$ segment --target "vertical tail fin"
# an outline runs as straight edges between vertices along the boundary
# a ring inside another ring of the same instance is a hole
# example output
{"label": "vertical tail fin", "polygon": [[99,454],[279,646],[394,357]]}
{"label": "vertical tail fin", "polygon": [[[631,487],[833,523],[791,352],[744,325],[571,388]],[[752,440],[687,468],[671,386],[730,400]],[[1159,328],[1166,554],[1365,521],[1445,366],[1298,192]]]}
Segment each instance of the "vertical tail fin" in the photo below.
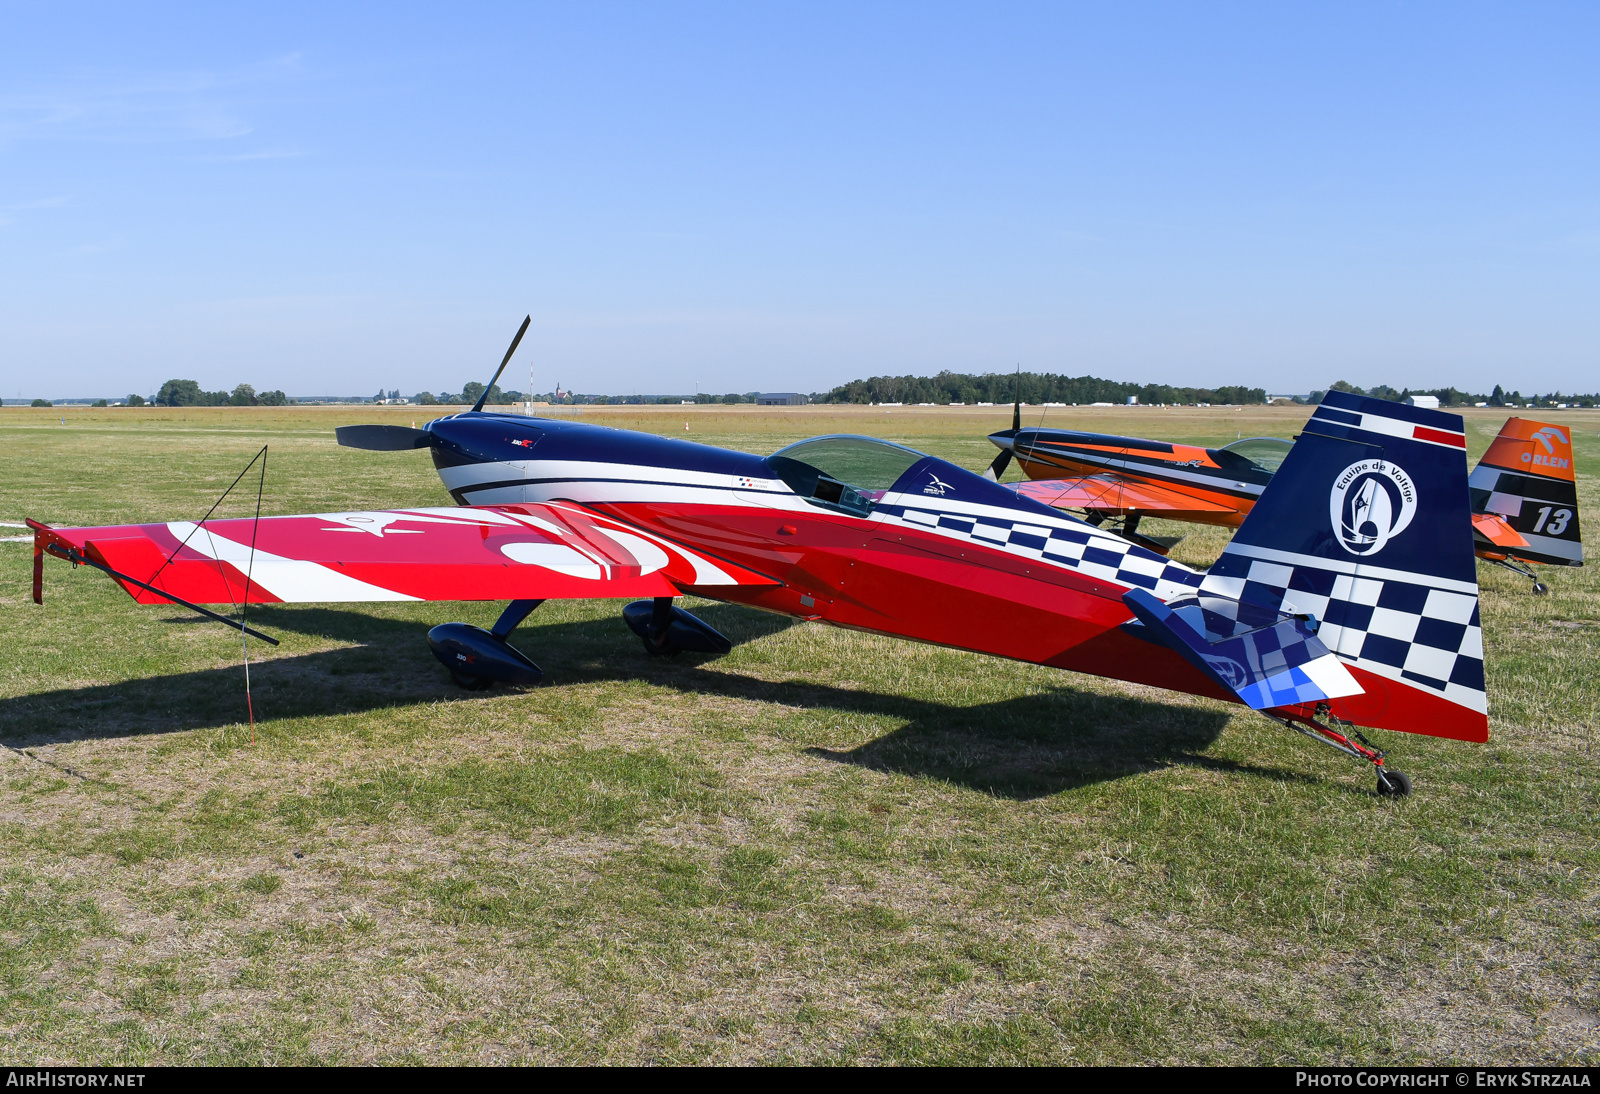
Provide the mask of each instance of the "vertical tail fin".
{"label": "vertical tail fin", "polygon": [[[1570,431],[1559,426],[1513,417],[1508,419],[1469,479],[1473,513],[1490,519],[1477,522],[1484,526],[1480,548],[1498,558],[1508,555],[1529,561],[1555,565],[1582,566],[1584,558],[1579,525],[1576,485]],[[1501,523],[1509,527],[1511,536],[1496,526]]]}
{"label": "vertical tail fin", "polygon": [[1458,415],[1330,391],[1226,550],[1205,578],[1201,589],[1290,613],[1316,616],[1320,640],[1343,661],[1364,689],[1363,694],[1330,700],[1333,714],[1362,725],[1477,741],[1487,740],[1487,712],[1463,421]]}

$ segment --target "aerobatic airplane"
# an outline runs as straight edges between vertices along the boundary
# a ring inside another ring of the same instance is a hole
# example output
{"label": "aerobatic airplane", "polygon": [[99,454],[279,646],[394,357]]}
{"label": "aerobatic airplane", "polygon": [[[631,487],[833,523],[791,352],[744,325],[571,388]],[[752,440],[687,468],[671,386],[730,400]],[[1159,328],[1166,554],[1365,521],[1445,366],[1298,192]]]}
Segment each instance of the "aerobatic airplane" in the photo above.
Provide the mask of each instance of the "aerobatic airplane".
{"label": "aerobatic airplane", "polygon": [[339,443],[368,450],[426,449],[458,506],[99,527],[50,527],[35,520],[34,599],[41,600],[45,554],[106,571],[142,604],[179,603],[237,627],[244,624],[199,605],[493,599],[510,603],[492,630],[445,622],[428,633],[431,649],[463,687],[539,683],[542,671],[506,638],[544,598],[640,597],[621,613],[650,653],[727,652],[728,640],[673,601],[684,594],[1240,703],[1375,767],[1379,794],[1408,794],[1411,785],[1356,726],[1485,742],[1488,727],[1461,417],[1336,393],[1318,408],[1217,564],[1196,571],[949,463],[900,445],[858,436],[819,436],[763,457],[660,436],[563,420],[469,410],[414,429],[383,424],[340,428]]}
{"label": "aerobatic airplane", "polygon": [[[1020,494],[1059,509],[1082,510],[1096,526],[1120,520],[1112,529],[1131,541],[1165,554],[1178,540],[1139,533],[1140,519],[1146,516],[1236,528],[1242,524],[1291,449],[1292,441],[1268,437],[1246,438],[1217,449],[1129,437],[1056,429],[1021,429],[1019,407],[1014,410],[1013,428],[989,435],[1000,451],[985,477],[998,480],[1014,457],[1030,479],[1009,485]],[[1570,434],[1558,426],[1513,417],[1508,419],[1471,476],[1471,519],[1477,556],[1534,580],[1533,591],[1542,595],[1548,588],[1526,564],[1581,566],[1583,562]]]}
{"label": "aerobatic airplane", "polygon": [[1554,425],[1514,417],[1509,418],[1469,478],[1477,556],[1533,580],[1533,591],[1542,594],[1548,589],[1526,563],[1582,567],[1584,559],[1578,515],[1575,473],[1570,431]]}

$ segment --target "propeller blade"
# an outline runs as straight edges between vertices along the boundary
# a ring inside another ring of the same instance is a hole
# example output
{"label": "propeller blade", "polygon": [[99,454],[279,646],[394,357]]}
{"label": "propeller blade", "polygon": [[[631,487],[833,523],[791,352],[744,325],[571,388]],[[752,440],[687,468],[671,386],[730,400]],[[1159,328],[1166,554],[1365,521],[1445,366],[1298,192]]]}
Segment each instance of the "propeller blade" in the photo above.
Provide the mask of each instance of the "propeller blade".
{"label": "propeller blade", "polygon": [[984,478],[997,482],[1004,474],[1008,468],[1013,456],[1010,449],[1002,449],[990,466],[983,474]]}
{"label": "propeller blade", "polygon": [[531,322],[530,314],[524,320],[512,341],[500,365],[472,409],[474,413],[481,411],[490,392],[494,387],[507,364],[515,352]]}
{"label": "propeller blade", "polygon": [[1018,431],[1022,428],[1020,412],[1020,365],[1015,380],[1015,391],[1014,410],[1012,428],[1014,431]]}
{"label": "propeller blade", "polygon": [[337,442],[342,446],[374,451],[398,451],[429,447],[433,436],[425,430],[396,425],[367,424],[336,427]]}

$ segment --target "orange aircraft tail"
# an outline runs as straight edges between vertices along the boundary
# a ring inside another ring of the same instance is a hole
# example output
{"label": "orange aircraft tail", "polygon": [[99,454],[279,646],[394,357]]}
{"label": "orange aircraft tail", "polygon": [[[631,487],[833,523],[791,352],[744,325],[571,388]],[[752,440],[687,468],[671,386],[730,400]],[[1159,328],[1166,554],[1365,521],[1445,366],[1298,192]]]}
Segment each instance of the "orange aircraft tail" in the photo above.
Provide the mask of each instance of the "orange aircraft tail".
{"label": "orange aircraft tail", "polygon": [[1493,560],[1511,558],[1553,565],[1581,566],[1583,562],[1570,431],[1565,427],[1513,417],[1508,420],[1468,480],[1479,556]]}

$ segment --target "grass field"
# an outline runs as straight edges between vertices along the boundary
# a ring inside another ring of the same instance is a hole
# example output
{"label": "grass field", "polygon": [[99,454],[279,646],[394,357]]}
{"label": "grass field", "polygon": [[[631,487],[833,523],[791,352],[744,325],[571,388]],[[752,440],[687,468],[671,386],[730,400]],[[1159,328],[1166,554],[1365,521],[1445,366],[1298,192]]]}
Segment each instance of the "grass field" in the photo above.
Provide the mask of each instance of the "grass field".
{"label": "grass field", "polygon": [[[48,563],[44,607],[29,603],[30,548],[0,542],[0,783],[0,1022],[8,1063],[365,1062],[1589,1062],[1600,1060],[1598,733],[1600,718],[1600,578],[1595,567],[1550,573],[1551,596],[1534,598],[1523,580],[1481,564],[1492,727],[1488,746],[1381,734],[1418,793],[1400,802],[1375,797],[1369,770],[1225,704],[701,603],[697,610],[738,644],[720,659],[647,660],[612,601],[547,604],[514,635],[554,685],[530,691],[460,692],[426,649],[426,628],[449,618],[490,625],[499,605],[441,604],[264,608],[251,614],[282,646],[251,645],[257,729],[246,724],[238,635],[175,609],[136,606],[104,576]],[[88,524],[199,517],[261,444],[271,444],[265,510],[275,514],[449,502],[424,453],[359,453],[333,444],[336,423],[414,420],[417,409],[39,410],[0,408],[0,520]],[[583,418],[764,452],[817,432],[871,432],[979,468],[993,457],[985,433],[1008,424],[1008,408],[693,408],[593,408]],[[1303,409],[1115,410],[1049,410],[1048,423],[1210,443],[1297,430]],[[1565,412],[1575,435],[1590,558],[1600,546],[1600,412]],[[1221,532],[1176,526],[1183,561],[1208,564],[1225,542]],[[1505,414],[1469,412],[1471,458],[1485,449]]]}

